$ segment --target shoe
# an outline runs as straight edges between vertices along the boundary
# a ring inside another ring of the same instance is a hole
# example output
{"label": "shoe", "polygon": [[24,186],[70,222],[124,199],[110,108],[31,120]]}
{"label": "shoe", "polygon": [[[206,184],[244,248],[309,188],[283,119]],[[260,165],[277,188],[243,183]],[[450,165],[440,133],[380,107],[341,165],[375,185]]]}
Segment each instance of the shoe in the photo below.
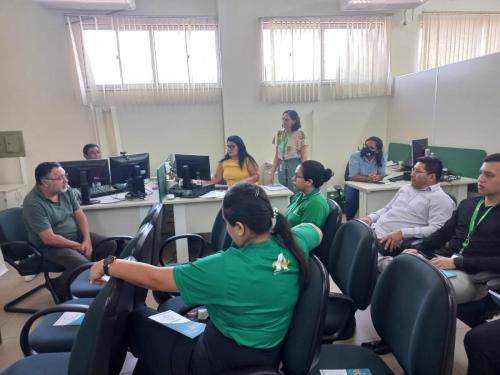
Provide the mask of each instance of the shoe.
{"label": "shoe", "polygon": [[373,351],[374,353],[378,355],[382,355],[390,353],[391,351],[390,347],[382,340],[375,340],[377,341],[366,342],[361,344],[361,346],[365,348]]}
{"label": "shoe", "polygon": [[35,279],[38,275],[39,274],[34,274],[32,275],[28,275],[24,276],[24,281],[26,282],[30,282]]}

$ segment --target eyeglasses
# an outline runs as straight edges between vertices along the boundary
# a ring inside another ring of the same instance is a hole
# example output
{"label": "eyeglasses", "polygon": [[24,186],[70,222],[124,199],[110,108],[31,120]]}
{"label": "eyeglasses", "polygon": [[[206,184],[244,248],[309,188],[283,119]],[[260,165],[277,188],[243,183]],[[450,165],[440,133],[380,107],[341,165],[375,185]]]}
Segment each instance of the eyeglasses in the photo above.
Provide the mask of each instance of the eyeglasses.
{"label": "eyeglasses", "polygon": [[299,176],[301,175],[294,174],[293,178],[294,177],[296,179],[300,178],[304,179],[304,176]]}
{"label": "eyeglasses", "polygon": [[377,150],[376,146],[375,148],[372,148],[370,147],[366,144],[364,144],[364,147],[368,148],[371,152],[376,152]]}
{"label": "eyeglasses", "polygon": [[232,149],[236,148],[236,145],[227,145],[227,147],[226,145],[227,149]]}
{"label": "eyeglasses", "polygon": [[44,177],[43,179],[47,180],[58,181],[67,180],[68,178],[68,174],[67,173],[54,178]]}
{"label": "eyeglasses", "polygon": [[416,168],[412,168],[411,172],[417,174],[421,174],[428,173],[424,170],[425,171],[414,169]]}

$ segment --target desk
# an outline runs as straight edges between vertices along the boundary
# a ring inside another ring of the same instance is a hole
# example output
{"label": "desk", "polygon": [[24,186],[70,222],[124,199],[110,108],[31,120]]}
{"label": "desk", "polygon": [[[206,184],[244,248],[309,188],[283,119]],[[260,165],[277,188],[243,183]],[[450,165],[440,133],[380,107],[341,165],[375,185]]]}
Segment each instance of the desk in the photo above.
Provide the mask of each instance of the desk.
{"label": "desk", "polygon": [[105,236],[122,235],[134,236],[137,232],[140,224],[152,205],[159,201],[157,190],[153,190],[151,195],[148,195],[145,200],[140,199],[121,201],[114,203],[109,203],[105,204],[101,203],[92,205],[81,206],[87,217],[89,224],[89,231]]}
{"label": "desk", "polygon": [[[194,233],[202,233],[211,232],[213,223],[217,213],[222,206],[222,198],[213,198],[209,199],[203,198],[175,198],[177,199],[163,201],[164,205],[172,205],[173,209],[174,219],[175,234]],[[275,191],[271,192],[266,190],[272,206],[278,208],[282,213],[289,203],[289,198],[293,193],[287,189],[285,190]],[[188,262],[188,249],[186,240],[181,240],[176,242],[177,252],[177,261],[180,263]]]}
{"label": "desk", "polygon": [[[378,184],[350,181],[346,181],[346,185],[359,190],[359,217],[365,216],[377,210],[382,208],[392,199],[399,188],[410,183],[409,181],[402,181],[392,182],[388,181],[386,176],[384,180],[386,184]],[[467,198],[467,185],[476,183],[477,179],[462,177],[461,179],[450,182],[441,182],[440,184],[444,191],[451,194],[456,198],[458,203],[462,200]]]}

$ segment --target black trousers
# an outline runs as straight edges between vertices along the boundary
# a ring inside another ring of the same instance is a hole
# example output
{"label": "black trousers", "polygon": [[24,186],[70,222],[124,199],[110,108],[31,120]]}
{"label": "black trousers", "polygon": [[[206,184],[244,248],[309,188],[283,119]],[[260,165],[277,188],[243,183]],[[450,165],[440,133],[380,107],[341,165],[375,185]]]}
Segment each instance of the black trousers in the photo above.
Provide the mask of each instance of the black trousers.
{"label": "black trousers", "polygon": [[464,343],[469,362],[467,375],[496,375],[500,374],[500,320],[496,320],[478,326],[469,331],[464,338]]}
{"label": "black trousers", "polygon": [[155,310],[145,307],[135,310],[130,316],[129,343],[133,354],[139,359],[134,371],[134,375],[159,375],[174,374],[205,375],[218,374],[232,369],[251,366],[261,366],[277,368],[279,363],[281,345],[270,349],[257,349],[238,345],[235,341],[224,336],[213,324],[209,322],[203,334],[196,339],[191,339],[152,320],[147,317],[159,312]]}

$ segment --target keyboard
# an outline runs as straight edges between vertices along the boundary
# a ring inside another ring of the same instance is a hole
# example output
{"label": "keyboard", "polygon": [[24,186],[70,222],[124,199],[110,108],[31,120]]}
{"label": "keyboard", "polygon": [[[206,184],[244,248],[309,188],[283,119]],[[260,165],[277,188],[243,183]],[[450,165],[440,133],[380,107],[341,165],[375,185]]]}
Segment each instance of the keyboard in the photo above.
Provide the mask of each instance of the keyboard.
{"label": "keyboard", "polygon": [[90,198],[95,198],[105,196],[112,195],[120,193],[127,191],[125,188],[122,188],[118,189],[110,185],[100,185],[102,186],[91,188],[90,191]]}
{"label": "keyboard", "polygon": [[395,182],[405,180],[405,178],[404,174],[401,174],[401,175],[393,177],[388,179],[391,182]]}

